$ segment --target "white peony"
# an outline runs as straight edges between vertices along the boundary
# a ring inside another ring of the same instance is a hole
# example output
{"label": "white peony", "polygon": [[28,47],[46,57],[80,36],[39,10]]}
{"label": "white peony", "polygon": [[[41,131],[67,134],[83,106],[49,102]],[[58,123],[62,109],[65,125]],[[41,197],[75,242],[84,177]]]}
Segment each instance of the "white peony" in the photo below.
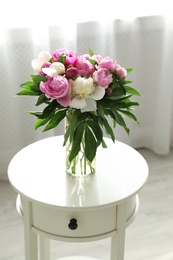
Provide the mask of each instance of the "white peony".
{"label": "white peony", "polygon": [[97,107],[96,104],[96,100],[98,100],[102,99],[105,94],[105,89],[99,86],[96,86],[94,83],[92,78],[90,77],[91,78],[78,77],[76,80],[71,82],[72,93],[72,97],[73,96],[71,101],[70,106],[77,109],[81,109],[81,113],[82,112],[96,111]]}
{"label": "white peony", "polygon": [[49,68],[42,68],[42,71],[47,75],[53,77],[51,76],[61,75],[65,73],[65,68],[64,64],[63,64],[60,62],[55,62],[51,64]]}
{"label": "white peony", "polygon": [[31,65],[34,70],[38,73],[40,73],[41,69],[41,67],[42,67],[44,63],[48,62],[52,57],[48,52],[44,51],[40,53],[37,59],[32,60]]}

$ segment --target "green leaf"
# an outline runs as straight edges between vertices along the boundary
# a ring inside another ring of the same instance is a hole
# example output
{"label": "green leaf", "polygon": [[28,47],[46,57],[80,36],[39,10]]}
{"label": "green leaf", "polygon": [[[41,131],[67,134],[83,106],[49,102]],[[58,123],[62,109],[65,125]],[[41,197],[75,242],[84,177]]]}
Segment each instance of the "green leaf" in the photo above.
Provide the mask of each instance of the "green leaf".
{"label": "green leaf", "polygon": [[119,80],[115,79],[112,83],[111,82],[109,86],[112,90],[112,95],[121,96],[126,94],[126,90],[123,83],[122,84],[122,80]]}
{"label": "green leaf", "polygon": [[126,95],[122,97],[120,97],[116,95],[110,95],[112,96],[107,96],[104,98],[112,100],[121,101],[127,99],[128,99],[133,96],[131,95]]}
{"label": "green leaf", "polygon": [[104,127],[106,132],[111,138],[114,143],[115,139],[115,136],[113,131],[106,118],[100,118],[99,120],[102,126],[103,124]]}
{"label": "green leaf", "polygon": [[53,100],[49,105],[45,107],[41,116],[40,115],[40,119],[46,118],[50,116],[52,113],[54,111],[58,109],[60,109],[58,110],[65,109],[59,104],[58,104],[56,100]]}
{"label": "green leaf", "polygon": [[79,110],[71,110],[73,111],[68,111],[67,115],[66,113],[67,123],[67,127],[65,131],[64,137],[64,141],[63,145],[65,145],[69,137],[71,143],[73,138],[74,132],[79,122],[79,117],[78,119],[80,112]]}
{"label": "green leaf", "polygon": [[130,73],[133,69],[134,68],[126,68],[127,73]]}
{"label": "green leaf", "polygon": [[66,55],[64,53],[62,54],[58,57],[58,62],[62,62],[60,63],[65,64],[66,59]]}
{"label": "green leaf", "polygon": [[124,102],[126,101],[122,102],[122,101],[119,102],[120,101],[116,102],[113,108],[116,109],[125,108],[129,108],[133,106],[139,106],[139,103],[137,102],[130,102],[132,101]]}
{"label": "green leaf", "polygon": [[89,47],[89,54],[91,57],[95,54],[94,53]]}
{"label": "green leaf", "polygon": [[87,126],[85,130],[85,136],[84,138],[85,142],[85,146],[84,150],[86,158],[91,162],[92,162],[96,154],[97,146],[97,142],[93,134],[93,133],[88,126]]}
{"label": "green leaf", "polygon": [[38,85],[34,84],[30,86],[30,90],[34,91],[33,92],[41,94],[41,92]]}
{"label": "green leaf", "polygon": [[[112,118],[113,122],[116,120],[115,114],[114,114],[112,109],[107,109],[106,111],[106,115],[111,118]],[[114,127],[115,127],[115,126],[114,125]]]}
{"label": "green leaf", "polygon": [[113,90],[119,88],[119,85],[117,80],[116,79],[111,83],[110,83],[109,87]]}
{"label": "green leaf", "polygon": [[49,99],[45,96],[46,95],[42,93],[39,97],[36,103],[36,106],[38,106],[44,103],[49,100],[51,99]]}
{"label": "green leaf", "polygon": [[88,120],[87,122],[87,126],[91,128],[97,140],[98,144],[98,146],[101,142],[103,137],[103,133],[101,128],[98,122],[99,121]]}
{"label": "green leaf", "polygon": [[20,85],[21,89],[22,88],[24,89],[16,94],[19,95],[26,95],[35,96],[40,95],[41,91],[39,89],[38,84],[37,86],[34,82],[30,81],[27,81],[29,82],[26,82]]}
{"label": "green leaf", "polygon": [[34,91],[30,89],[25,89],[17,93],[18,96],[24,95],[29,96],[37,96],[41,93],[40,92]]}
{"label": "green leaf", "polygon": [[126,124],[123,118],[118,112],[114,110],[113,112],[114,112],[116,118],[116,122],[121,126],[124,128],[128,135],[129,134],[130,130],[126,125]]}
{"label": "green leaf", "polygon": [[82,139],[84,131],[84,122],[81,122],[77,127],[75,130],[74,135],[72,142],[72,148],[69,156],[69,160],[70,162],[76,157],[80,150],[81,144]]}
{"label": "green leaf", "polygon": [[50,120],[46,126],[43,131],[44,132],[56,127],[64,118],[66,115],[66,109],[62,110],[60,110],[53,115]]}
{"label": "green leaf", "polygon": [[104,106],[102,106],[102,102],[99,102],[98,100],[97,105],[97,111],[98,115],[102,117],[103,119],[105,115],[104,112]]}
{"label": "green leaf", "polygon": [[53,111],[52,113],[49,117],[41,119],[39,117],[35,123],[35,130],[36,130],[40,127],[44,125],[50,120],[54,113]]}
{"label": "green leaf", "polygon": [[135,89],[129,86],[125,86],[126,92],[133,95],[140,96],[140,93]]}
{"label": "green leaf", "polygon": [[119,86],[121,89],[124,95],[126,95],[126,90],[124,86],[121,82],[122,81],[118,81],[119,85]]}
{"label": "green leaf", "polygon": [[38,111],[34,112],[36,111],[28,111],[27,113],[35,116],[38,117],[42,115],[42,112]]}
{"label": "green leaf", "polygon": [[131,119],[137,122],[138,122],[138,121],[134,114],[129,111],[121,109],[119,109],[120,112],[124,114]]}
{"label": "green leaf", "polygon": [[26,88],[27,89],[28,88],[29,89],[32,85],[36,85],[32,82],[34,81],[28,81],[26,82],[21,84],[20,87],[22,88]]}
{"label": "green leaf", "polygon": [[87,59],[91,64],[96,65],[98,63],[96,61],[90,58],[87,58]]}
{"label": "green leaf", "polygon": [[102,146],[103,148],[107,148],[107,146],[103,138],[102,142]]}
{"label": "green leaf", "polygon": [[123,78],[124,82],[124,85],[132,83],[133,81],[128,80],[124,79]]}
{"label": "green leaf", "polygon": [[46,82],[47,80],[47,78],[43,76],[39,75],[30,75],[32,79],[33,82],[37,85],[39,85],[41,81]]}

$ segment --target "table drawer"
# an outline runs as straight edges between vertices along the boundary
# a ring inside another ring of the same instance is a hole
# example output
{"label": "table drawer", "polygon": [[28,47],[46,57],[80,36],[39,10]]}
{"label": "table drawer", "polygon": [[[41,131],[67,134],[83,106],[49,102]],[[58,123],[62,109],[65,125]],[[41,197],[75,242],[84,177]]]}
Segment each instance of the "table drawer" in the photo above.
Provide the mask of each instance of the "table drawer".
{"label": "table drawer", "polygon": [[[98,235],[106,233],[115,229],[116,221],[116,208],[114,207],[108,208],[106,209],[74,211],[76,210],[67,211],[50,209],[42,207],[38,208],[33,205],[33,226],[46,232],[56,235],[70,237],[85,237]],[[74,229],[70,229],[73,227],[74,226]],[[77,225],[75,229],[75,224]],[[76,223],[74,221],[75,219]]]}
{"label": "table drawer", "polygon": [[[88,237],[102,235],[109,232],[116,230],[117,209],[117,205],[112,205],[108,207],[88,209],[80,208],[69,210],[61,208],[55,208],[47,207],[43,205],[31,202],[32,211],[32,226],[37,229],[44,232],[57,236],[70,237]],[[125,202],[127,208],[126,213],[127,224],[131,222],[136,212],[137,204],[136,195]],[[22,218],[24,214],[22,204],[24,199],[19,196],[17,200],[17,210]]]}
{"label": "table drawer", "polygon": [[[117,209],[117,205],[113,205],[101,208],[93,208],[85,209],[75,208],[71,210],[60,208],[54,208],[35,203],[31,203],[32,207],[32,226],[37,229],[44,232],[57,236],[70,237],[90,237],[104,234],[116,230]],[[136,208],[136,197],[134,196],[125,202],[127,207],[126,217],[127,221],[133,216]],[[22,202],[23,198],[21,198],[20,206],[22,210]]]}

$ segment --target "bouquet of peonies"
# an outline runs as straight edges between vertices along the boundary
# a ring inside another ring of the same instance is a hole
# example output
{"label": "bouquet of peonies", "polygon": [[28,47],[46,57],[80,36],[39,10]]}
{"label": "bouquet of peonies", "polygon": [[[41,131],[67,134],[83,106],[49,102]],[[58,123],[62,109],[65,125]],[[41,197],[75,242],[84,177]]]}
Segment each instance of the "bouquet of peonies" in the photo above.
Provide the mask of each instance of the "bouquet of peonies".
{"label": "bouquet of peonies", "polygon": [[31,75],[31,80],[19,86],[23,89],[16,95],[22,95],[39,96],[35,106],[45,103],[44,111],[28,112],[37,117],[35,125],[35,130],[39,127],[44,126],[43,132],[54,128],[66,117],[67,123],[64,138],[64,146],[69,142],[71,146],[69,156],[69,162],[73,161],[81,150],[81,146],[83,146],[83,155],[88,162],[92,162],[95,157],[97,149],[100,144],[105,148],[106,144],[103,138],[105,132],[114,142],[115,140],[113,129],[118,124],[122,126],[129,135],[129,130],[123,117],[125,116],[137,122],[137,119],[132,112],[132,107],[140,105],[136,102],[130,101],[133,95],[140,95],[138,91],[128,85],[132,82],[126,80],[127,73],[131,72],[132,68],[124,69],[114,60],[109,57],[103,57],[96,55],[89,48],[89,54],[79,55],[71,50],[63,49],[59,49],[50,55],[48,52],[41,52],[37,59],[32,60],[32,68],[38,73],[35,75]]}

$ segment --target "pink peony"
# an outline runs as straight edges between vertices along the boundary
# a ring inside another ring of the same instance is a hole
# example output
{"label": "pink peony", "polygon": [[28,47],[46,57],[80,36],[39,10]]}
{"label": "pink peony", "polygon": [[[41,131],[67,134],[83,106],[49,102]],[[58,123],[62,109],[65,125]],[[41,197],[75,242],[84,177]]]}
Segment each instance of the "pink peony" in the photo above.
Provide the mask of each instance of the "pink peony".
{"label": "pink peony", "polygon": [[75,60],[74,67],[76,67],[78,70],[78,72],[80,76],[87,76],[87,77],[91,76],[95,69],[93,65],[83,56],[79,56],[78,58],[77,56],[76,62]]}
{"label": "pink peony", "polygon": [[70,101],[70,86],[68,81],[65,77],[57,75],[58,76],[50,77],[49,77],[47,82],[41,82],[40,84],[40,88],[41,92],[43,92],[47,98],[50,98],[54,100],[57,100],[58,103],[65,107],[66,107],[69,105]]}
{"label": "pink peony", "polygon": [[113,60],[109,57],[105,57],[107,58],[102,59],[100,63],[98,65],[99,70],[101,68],[105,68],[111,71],[114,71],[115,70],[117,65],[116,61]]}
{"label": "pink peony", "polygon": [[103,68],[102,68],[98,70],[93,73],[93,78],[95,83],[98,83],[96,84],[104,88],[108,88],[108,86],[112,81],[112,76],[108,70],[109,69]]}
{"label": "pink peony", "polygon": [[102,59],[101,55],[94,55],[90,58],[94,60],[98,63],[100,63],[101,62],[103,58]]}
{"label": "pink peony", "polygon": [[66,59],[65,64],[67,68],[69,65],[73,65],[76,60],[77,55],[76,54],[76,53],[71,50],[69,50],[65,48],[60,48],[62,49],[59,49],[52,54],[52,59],[53,57],[54,62],[57,62],[60,55],[64,54],[66,55]]}
{"label": "pink peony", "polygon": [[119,77],[121,78],[125,78],[127,76],[127,72],[126,69],[123,68],[119,66],[116,68],[116,71]]}

